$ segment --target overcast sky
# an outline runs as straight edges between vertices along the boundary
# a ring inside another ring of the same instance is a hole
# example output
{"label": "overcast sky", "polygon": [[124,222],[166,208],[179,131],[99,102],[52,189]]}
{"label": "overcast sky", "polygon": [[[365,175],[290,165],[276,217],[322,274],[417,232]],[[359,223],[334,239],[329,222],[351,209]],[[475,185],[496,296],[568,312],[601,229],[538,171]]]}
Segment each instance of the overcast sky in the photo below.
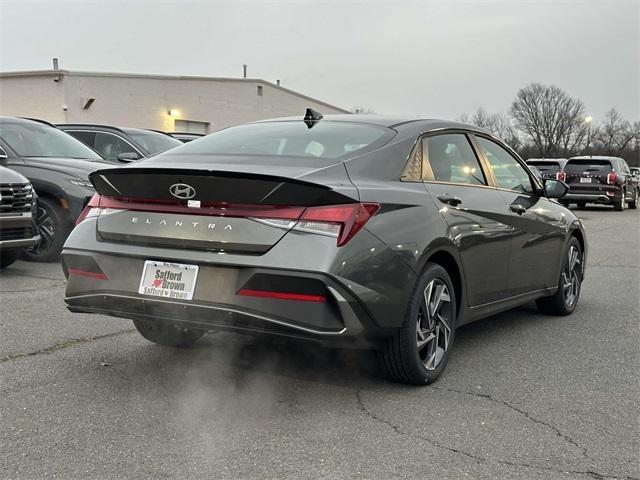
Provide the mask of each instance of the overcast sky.
{"label": "overcast sky", "polygon": [[596,121],[613,105],[629,119],[640,119],[640,2],[594,1],[410,2],[332,2],[322,1],[216,2],[212,1],[40,2],[0,0],[0,71],[50,69],[51,57],[59,56],[61,68],[72,70],[218,76],[241,76],[243,62],[249,65],[249,76],[274,81],[280,78],[282,85],[345,108],[364,106],[379,113],[419,115],[451,119],[482,106],[491,111],[507,111],[518,89],[531,82],[555,84],[583,100]]}

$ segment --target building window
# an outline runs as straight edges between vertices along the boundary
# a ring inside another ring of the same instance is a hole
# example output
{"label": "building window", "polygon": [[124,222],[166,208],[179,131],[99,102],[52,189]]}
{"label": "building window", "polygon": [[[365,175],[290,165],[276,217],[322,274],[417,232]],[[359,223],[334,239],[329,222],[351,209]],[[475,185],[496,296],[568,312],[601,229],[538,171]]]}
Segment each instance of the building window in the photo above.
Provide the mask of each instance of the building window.
{"label": "building window", "polygon": [[259,96],[263,96],[263,86],[259,85],[257,87],[257,95]]}

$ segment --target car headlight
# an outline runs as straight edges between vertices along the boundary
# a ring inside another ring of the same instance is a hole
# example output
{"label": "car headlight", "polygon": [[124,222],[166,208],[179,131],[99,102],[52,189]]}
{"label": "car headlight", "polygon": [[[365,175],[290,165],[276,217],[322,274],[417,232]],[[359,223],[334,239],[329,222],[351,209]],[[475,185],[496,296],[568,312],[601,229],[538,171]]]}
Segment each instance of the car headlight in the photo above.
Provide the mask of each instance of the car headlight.
{"label": "car headlight", "polygon": [[88,180],[69,179],[71,180],[68,180],[70,183],[78,186],[82,186],[86,188],[94,189],[94,187],[92,183]]}

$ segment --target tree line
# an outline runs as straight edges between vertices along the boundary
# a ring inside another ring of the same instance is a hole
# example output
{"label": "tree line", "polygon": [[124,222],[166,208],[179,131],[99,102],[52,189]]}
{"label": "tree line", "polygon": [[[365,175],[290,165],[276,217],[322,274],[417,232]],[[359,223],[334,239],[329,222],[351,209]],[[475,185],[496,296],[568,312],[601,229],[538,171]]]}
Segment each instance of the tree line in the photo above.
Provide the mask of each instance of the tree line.
{"label": "tree line", "polygon": [[574,98],[558,87],[532,83],[518,91],[509,111],[505,113],[489,113],[482,107],[472,114],[464,114],[458,119],[490,131],[511,146],[524,158],[567,158],[574,155],[606,155],[622,157],[632,166],[640,166],[640,121],[629,122],[614,108],[610,109],[600,121],[596,121],[588,115],[584,104],[580,99]]}

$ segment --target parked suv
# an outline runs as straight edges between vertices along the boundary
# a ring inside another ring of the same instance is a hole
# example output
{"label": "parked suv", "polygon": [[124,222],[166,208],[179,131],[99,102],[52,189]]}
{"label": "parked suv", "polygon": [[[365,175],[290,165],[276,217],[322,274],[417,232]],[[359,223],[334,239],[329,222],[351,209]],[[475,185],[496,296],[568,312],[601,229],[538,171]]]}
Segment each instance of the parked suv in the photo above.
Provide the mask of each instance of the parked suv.
{"label": "parked suv", "polygon": [[[38,243],[40,239],[34,220],[35,214],[36,196],[29,181],[23,176],[13,170],[0,166],[0,268],[7,267],[16,261],[25,247],[30,247]],[[6,160],[6,156],[0,155],[0,161]]]}
{"label": "parked suv", "polygon": [[181,141],[165,133],[151,130],[131,128],[122,128],[102,125],[84,124],[58,124],[58,128],[70,134],[96,151],[107,161],[115,163],[133,161],[166,151],[177,146],[183,145]]}
{"label": "parked suv", "polygon": [[535,167],[540,172],[542,179],[555,179],[563,181],[565,180],[564,175],[564,166],[568,160],[564,158],[553,158],[549,159],[529,159],[525,162],[530,166]]}
{"label": "parked suv", "polygon": [[38,261],[52,261],[57,259],[67,236],[84,206],[94,193],[94,189],[87,176],[94,170],[114,166],[101,160],[100,156],[81,142],[46,122],[0,116],[0,154],[4,166],[20,173],[29,180],[39,197],[36,214],[36,222],[41,239],[37,244],[27,249],[25,254],[27,259]]}
{"label": "parked suv", "polygon": [[564,204],[575,203],[582,209],[587,203],[593,203],[613,205],[616,211],[623,211],[627,204],[633,209],[637,208],[639,196],[639,190],[637,181],[635,181],[625,160],[619,157],[601,156],[580,156],[570,158],[565,167],[566,182],[570,188],[570,192],[562,200]]}

